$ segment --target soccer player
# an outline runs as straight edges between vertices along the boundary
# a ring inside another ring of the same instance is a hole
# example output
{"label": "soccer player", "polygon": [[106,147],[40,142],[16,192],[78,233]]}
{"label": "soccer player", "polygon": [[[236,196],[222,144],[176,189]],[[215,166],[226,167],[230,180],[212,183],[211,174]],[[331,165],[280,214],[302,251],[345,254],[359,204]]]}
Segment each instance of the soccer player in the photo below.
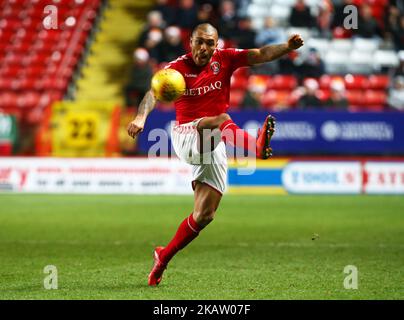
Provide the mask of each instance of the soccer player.
{"label": "soccer player", "polygon": [[[225,142],[233,146],[244,148],[253,153],[258,159],[267,159],[271,154],[270,142],[274,129],[275,122],[273,117],[268,115],[256,139],[238,127],[226,112],[229,106],[230,80],[233,72],[239,67],[250,66],[272,61],[303,45],[303,39],[298,35],[291,36],[286,43],[266,46],[256,49],[218,49],[218,32],[211,24],[201,24],[194,29],[191,36],[191,52],[168,64],[166,68],[175,69],[183,75],[186,82],[186,92],[175,102],[176,114],[176,124],[172,130],[172,141],[174,149],[181,160],[185,161],[193,166],[193,178],[192,185],[194,192],[194,208],[192,213],[183,220],[173,238],[165,247],[160,246],[154,249],[154,264],[147,281],[150,286],[158,285],[169,262],[178,251],[182,249],[198,236],[199,232],[213,220],[226,186],[227,168]],[[133,138],[138,134],[143,131],[148,114],[152,111],[156,103],[156,99],[151,90],[145,95],[138,109],[137,117],[127,126],[128,134]],[[204,133],[208,129],[220,134],[222,139],[207,150],[202,150]],[[201,157],[208,153],[213,160],[209,163],[201,162]]]}

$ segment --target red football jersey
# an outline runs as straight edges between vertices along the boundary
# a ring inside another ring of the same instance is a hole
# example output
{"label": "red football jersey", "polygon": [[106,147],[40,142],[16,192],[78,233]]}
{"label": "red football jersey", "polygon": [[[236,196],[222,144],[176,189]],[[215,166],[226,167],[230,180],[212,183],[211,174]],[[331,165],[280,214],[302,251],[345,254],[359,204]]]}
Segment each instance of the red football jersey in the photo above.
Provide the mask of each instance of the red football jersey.
{"label": "red football jersey", "polygon": [[230,82],[233,72],[240,67],[248,66],[247,59],[248,50],[240,49],[216,49],[210,61],[206,66],[200,67],[195,64],[192,58],[192,52],[180,57],[176,60],[169,63],[165,68],[171,68],[180,72],[184,77],[186,84],[186,90],[183,96],[175,101],[176,115],[177,121],[181,124],[190,122],[196,119],[208,116],[215,116],[226,112],[229,106],[230,88]]}

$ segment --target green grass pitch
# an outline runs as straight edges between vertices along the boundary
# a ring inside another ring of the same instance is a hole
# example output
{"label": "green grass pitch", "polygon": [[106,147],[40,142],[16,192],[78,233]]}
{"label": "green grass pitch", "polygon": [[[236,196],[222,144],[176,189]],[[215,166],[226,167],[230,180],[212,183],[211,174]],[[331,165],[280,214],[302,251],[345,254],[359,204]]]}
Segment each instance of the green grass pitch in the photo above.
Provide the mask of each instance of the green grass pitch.
{"label": "green grass pitch", "polygon": [[[0,299],[266,299],[404,299],[404,196],[244,196],[226,195],[223,199],[215,220],[200,235],[196,240],[174,257],[160,285],[152,288],[147,286],[147,277],[152,264],[152,251],[156,245],[164,245],[171,239],[179,224],[192,210],[193,196],[39,195],[20,195],[2,194],[0,200]],[[47,264],[56,266],[58,273],[58,290],[44,290],[44,268]],[[343,268],[352,264],[358,268],[358,289],[345,289],[343,285],[346,275]],[[312,240],[313,234],[319,234],[318,238]]]}

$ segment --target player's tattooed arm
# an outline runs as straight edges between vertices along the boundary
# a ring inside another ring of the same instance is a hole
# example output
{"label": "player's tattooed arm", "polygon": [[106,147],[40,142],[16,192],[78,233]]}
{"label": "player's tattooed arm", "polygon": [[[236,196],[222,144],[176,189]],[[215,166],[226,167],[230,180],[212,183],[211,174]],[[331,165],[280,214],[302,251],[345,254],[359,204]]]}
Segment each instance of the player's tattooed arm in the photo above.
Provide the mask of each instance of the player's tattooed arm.
{"label": "player's tattooed arm", "polygon": [[248,63],[251,65],[259,64],[272,61],[277,59],[286,54],[301,47],[304,43],[303,39],[298,35],[292,35],[286,43],[275,45],[268,45],[263,47],[259,49],[250,49],[248,53]]}
{"label": "player's tattooed arm", "polygon": [[133,139],[138,134],[143,131],[146,120],[148,115],[154,108],[156,104],[156,99],[151,90],[149,90],[145,95],[139,106],[137,115],[136,115],[135,119],[131,122],[129,124],[127,128],[128,133]]}

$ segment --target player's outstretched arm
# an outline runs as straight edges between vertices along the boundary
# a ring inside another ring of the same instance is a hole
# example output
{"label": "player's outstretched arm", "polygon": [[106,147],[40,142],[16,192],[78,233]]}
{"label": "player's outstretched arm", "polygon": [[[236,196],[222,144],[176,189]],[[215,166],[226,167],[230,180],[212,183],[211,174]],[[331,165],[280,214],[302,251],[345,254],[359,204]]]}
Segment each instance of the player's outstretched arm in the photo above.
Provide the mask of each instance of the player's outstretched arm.
{"label": "player's outstretched arm", "polygon": [[285,54],[289,53],[290,51],[295,50],[303,46],[304,42],[300,35],[295,34],[290,37],[286,43],[275,45],[268,45],[258,49],[250,49],[248,53],[248,62],[250,65],[254,65],[269,62],[279,58]]}
{"label": "player's outstretched arm", "polygon": [[138,134],[143,131],[144,127],[147,117],[149,114],[154,108],[156,104],[156,99],[154,95],[150,89],[145,95],[142,101],[139,106],[137,115],[136,115],[135,119],[131,122],[129,124],[127,128],[128,134],[133,138],[135,138],[137,134]]}

